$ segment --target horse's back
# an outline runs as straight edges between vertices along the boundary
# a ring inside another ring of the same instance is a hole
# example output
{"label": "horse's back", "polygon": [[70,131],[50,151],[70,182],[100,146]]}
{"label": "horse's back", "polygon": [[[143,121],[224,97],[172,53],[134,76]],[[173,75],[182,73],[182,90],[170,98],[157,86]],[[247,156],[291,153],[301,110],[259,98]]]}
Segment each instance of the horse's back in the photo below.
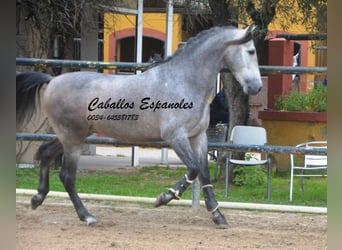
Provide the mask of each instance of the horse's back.
{"label": "horse's back", "polygon": [[91,83],[95,80],[108,78],[110,76],[109,75],[101,73],[94,72],[88,71],[80,71],[78,72],[71,72],[65,73],[55,77],[49,84],[49,88],[53,87],[58,86],[58,88],[69,89],[80,89],[87,88],[91,87]]}

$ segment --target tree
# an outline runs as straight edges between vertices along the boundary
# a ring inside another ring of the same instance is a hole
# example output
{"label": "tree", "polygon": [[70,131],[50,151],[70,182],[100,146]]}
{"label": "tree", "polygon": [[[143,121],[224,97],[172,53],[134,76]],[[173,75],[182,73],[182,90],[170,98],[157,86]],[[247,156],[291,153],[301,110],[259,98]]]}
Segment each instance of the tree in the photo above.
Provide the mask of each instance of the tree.
{"label": "tree", "polygon": [[[16,2],[17,16],[16,14],[17,22],[17,37],[21,35],[24,31],[29,43],[24,45],[30,49],[26,53],[31,57],[53,58],[53,52],[52,47],[53,41],[57,36],[62,36],[61,42],[63,43],[63,48],[69,48],[65,46],[73,37],[77,37],[80,33],[80,27],[79,25],[81,20],[85,14],[83,11],[85,3],[81,0],[71,1],[48,1],[40,0],[36,1],[26,0],[17,0]],[[21,48],[21,44],[19,44],[19,48]],[[65,54],[69,54],[66,50]],[[19,21],[24,20],[23,23]]]}
{"label": "tree", "polygon": [[[230,135],[231,130],[235,125],[240,124],[246,124],[248,120],[249,112],[249,100],[247,95],[243,93],[243,91],[241,87],[232,74],[228,73],[222,73],[221,77],[224,87],[224,91],[228,100],[229,108],[229,130],[228,134]],[[218,0],[209,0],[209,4],[212,11],[212,15],[213,21],[214,26],[222,26],[227,25],[238,26],[238,12],[232,1]],[[225,162],[224,160],[227,156],[227,152],[225,152],[221,155],[220,170],[221,168],[219,180],[223,178]],[[232,171],[229,176],[231,176],[229,181],[231,182],[233,175]]]}
{"label": "tree", "polygon": [[[41,0],[16,0],[16,14],[17,36],[17,55],[27,57],[69,59],[73,59],[73,47],[74,39],[81,37],[81,26],[89,28],[98,28],[99,23],[103,20],[103,13],[107,11],[111,11],[117,7],[136,8],[136,0],[127,0],[123,2],[119,0],[76,0],[72,1],[58,0],[51,1]],[[54,44],[59,43],[57,54]],[[35,67],[33,70],[46,70]]]}

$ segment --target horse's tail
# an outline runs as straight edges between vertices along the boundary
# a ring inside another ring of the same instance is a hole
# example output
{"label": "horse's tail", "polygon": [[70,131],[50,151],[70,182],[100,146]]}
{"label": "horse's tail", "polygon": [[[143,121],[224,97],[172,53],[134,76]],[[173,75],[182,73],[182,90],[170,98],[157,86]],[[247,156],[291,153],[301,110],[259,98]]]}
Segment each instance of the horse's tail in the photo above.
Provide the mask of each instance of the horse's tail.
{"label": "horse's tail", "polygon": [[23,126],[27,124],[35,113],[36,109],[36,95],[38,95],[43,85],[48,83],[52,80],[52,76],[44,73],[36,72],[24,72],[16,74],[16,117],[17,125]]}

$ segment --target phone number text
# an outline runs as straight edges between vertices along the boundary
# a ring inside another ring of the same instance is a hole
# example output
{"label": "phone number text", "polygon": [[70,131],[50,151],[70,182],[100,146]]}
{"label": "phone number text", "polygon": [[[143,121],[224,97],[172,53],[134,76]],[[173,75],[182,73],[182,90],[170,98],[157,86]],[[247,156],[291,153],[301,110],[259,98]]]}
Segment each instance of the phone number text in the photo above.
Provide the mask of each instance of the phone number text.
{"label": "phone number text", "polygon": [[118,120],[122,121],[137,120],[139,119],[139,115],[137,114],[114,114],[108,115],[96,114],[92,114],[94,115],[89,115],[87,116],[87,120]]}

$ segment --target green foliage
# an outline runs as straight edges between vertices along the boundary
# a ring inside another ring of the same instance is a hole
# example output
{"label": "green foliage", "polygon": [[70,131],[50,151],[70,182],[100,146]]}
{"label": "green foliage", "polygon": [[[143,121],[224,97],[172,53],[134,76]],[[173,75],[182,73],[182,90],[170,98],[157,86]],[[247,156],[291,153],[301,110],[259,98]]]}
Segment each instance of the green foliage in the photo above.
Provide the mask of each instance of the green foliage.
{"label": "green foliage", "polygon": [[277,110],[286,111],[302,111],[323,112],[327,112],[327,87],[323,86],[324,85],[319,84],[316,88],[304,94],[300,94],[294,90],[290,95],[286,96],[280,96],[276,98],[275,107]]}
{"label": "green foliage", "polygon": [[265,185],[267,180],[265,171],[264,170],[261,166],[255,166],[247,167],[243,166],[239,166],[234,168],[233,172],[235,176],[233,180],[233,183],[239,186],[244,186],[253,187],[261,185]]}

